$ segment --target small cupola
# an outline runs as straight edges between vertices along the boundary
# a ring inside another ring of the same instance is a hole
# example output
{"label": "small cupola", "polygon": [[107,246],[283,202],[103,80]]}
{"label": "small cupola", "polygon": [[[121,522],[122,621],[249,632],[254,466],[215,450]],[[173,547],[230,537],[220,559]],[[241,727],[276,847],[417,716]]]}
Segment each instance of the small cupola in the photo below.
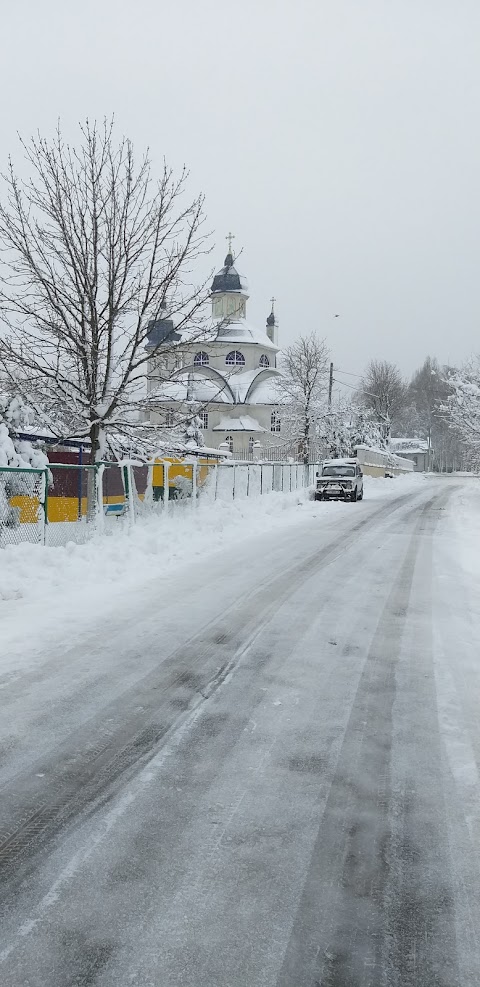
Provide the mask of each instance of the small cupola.
{"label": "small cupola", "polygon": [[274,309],[274,304],[276,300],[273,296],[271,302],[271,311],[267,318],[266,323],[266,329],[267,335],[271,342],[277,345],[278,326],[277,325]]}
{"label": "small cupola", "polygon": [[174,322],[168,315],[165,301],[162,301],[157,318],[150,320],[147,326],[147,342],[145,348],[148,350],[154,350],[166,342],[179,341],[181,337],[179,333],[175,332]]}

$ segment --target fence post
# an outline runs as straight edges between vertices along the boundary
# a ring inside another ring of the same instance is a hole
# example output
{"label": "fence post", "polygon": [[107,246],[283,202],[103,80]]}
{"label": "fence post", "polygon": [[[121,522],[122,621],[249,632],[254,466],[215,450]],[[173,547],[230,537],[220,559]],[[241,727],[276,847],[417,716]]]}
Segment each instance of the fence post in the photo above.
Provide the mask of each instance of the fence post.
{"label": "fence post", "polygon": [[260,495],[263,495],[263,464],[260,464]]}
{"label": "fence post", "polygon": [[41,479],[43,500],[41,514],[42,519],[41,526],[41,543],[46,546],[47,542],[48,509],[48,475],[49,471],[47,467],[42,473]]}
{"label": "fence post", "polygon": [[127,467],[128,471],[129,481],[129,496],[131,508],[129,512],[129,516],[131,525],[135,525],[136,521],[136,506],[134,496],[134,491],[136,491],[136,487],[134,478],[133,469],[131,462],[129,462]]}
{"label": "fence post", "polygon": [[234,501],[235,497],[235,490],[236,470],[236,465],[234,462],[233,467],[233,475],[232,494],[232,498]]}
{"label": "fence post", "polygon": [[129,480],[127,466],[124,464],[122,467],[122,473],[125,496],[126,511],[128,512],[130,508],[129,497]]}
{"label": "fence post", "polygon": [[218,461],[215,465],[215,481],[214,498],[215,502],[217,500],[218,482],[218,474],[219,464]]}
{"label": "fence post", "polygon": [[152,510],[153,504],[153,473],[154,465],[152,461],[149,461],[148,464],[147,479],[146,486],[144,494],[144,504]]}
{"label": "fence post", "polygon": [[[80,521],[82,517],[82,470],[83,469],[79,468],[78,473],[77,486],[78,508],[78,520]],[[83,467],[83,448],[81,443],[79,447],[78,458],[78,463],[79,467]]]}
{"label": "fence post", "polygon": [[133,526],[135,523],[135,518],[132,487],[131,464],[123,464],[123,479],[125,492],[127,511],[129,526]]}
{"label": "fence post", "polygon": [[196,509],[197,503],[196,505],[197,491],[197,459],[192,465],[192,505],[193,509]]}
{"label": "fence post", "polygon": [[164,460],[163,463],[163,502],[164,510],[168,511],[169,501],[169,462]]}
{"label": "fence post", "polygon": [[95,466],[95,480],[97,516],[97,531],[103,533],[105,528],[104,519],[103,488],[103,479],[105,467],[103,463],[101,463]]}
{"label": "fence post", "polygon": [[250,464],[247,464],[247,483],[246,494],[247,498],[249,497],[250,487]]}

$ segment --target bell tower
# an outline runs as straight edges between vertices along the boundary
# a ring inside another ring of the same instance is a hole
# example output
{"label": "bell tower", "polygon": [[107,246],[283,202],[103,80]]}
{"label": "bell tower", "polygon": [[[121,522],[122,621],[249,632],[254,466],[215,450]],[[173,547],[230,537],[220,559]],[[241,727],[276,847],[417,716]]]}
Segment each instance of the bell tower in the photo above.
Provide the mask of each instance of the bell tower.
{"label": "bell tower", "polygon": [[228,242],[228,251],[222,268],[214,277],[211,288],[212,310],[213,319],[234,321],[246,318],[246,303],[248,299],[247,284],[244,278],[239,274],[234,265],[234,259],[232,251],[232,242],[234,234],[229,233],[226,238]]}

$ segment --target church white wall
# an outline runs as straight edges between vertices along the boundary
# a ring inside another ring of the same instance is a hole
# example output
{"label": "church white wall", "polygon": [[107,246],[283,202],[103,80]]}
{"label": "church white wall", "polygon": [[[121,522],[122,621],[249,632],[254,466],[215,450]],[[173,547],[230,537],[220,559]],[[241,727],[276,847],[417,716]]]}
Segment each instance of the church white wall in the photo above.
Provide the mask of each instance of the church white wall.
{"label": "church white wall", "polygon": [[[163,378],[182,366],[193,364],[196,352],[204,352],[208,354],[209,366],[223,374],[255,370],[261,366],[260,360],[263,355],[269,359],[269,366],[274,369],[276,365],[276,354],[254,343],[237,343],[232,341],[232,343],[223,342],[222,344],[206,343],[198,344],[190,350],[180,352],[175,356],[170,353],[167,360],[159,356],[150,360],[148,367],[148,389],[152,390],[156,385],[155,377],[159,373]],[[236,367],[227,364],[226,359],[228,352],[237,351],[244,355],[245,365]]]}
{"label": "church white wall", "polygon": [[[248,343],[228,342],[226,341],[221,344],[221,349],[213,344],[201,346],[201,349],[209,355],[209,365],[223,374],[235,372],[236,368],[239,372],[257,369],[260,367],[260,359],[262,355],[266,356],[269,361],[270,367],[275,367],[275,356],[272,352],[262,348],[258,344]],[[245,366],[235,368],[226,364],[226,358],[229,352],[237,351],[241,353],[245,360]],[[191,358],[193,363],[194,356],[193,352]]]}
{"label": "church white wall", "polygon": [[[216,409],[211,406],[207,409],[208,413],[208,429],[203,430],[204,437],[206,445],[216,448],[230,435],[233,439],[233,452],[248,452],[250,439],[261,444],[265,448],[272,445],[277,445],[281,440],[281,433],[271,431],[271,420],[272,406],[268,405],[263,406],[246,404],[239,404]],[[222,421],[225,426],[227,418],[238,419],[247,416],[255,420],[265,431],[251,430],[239,431],[225,427],[220,432],[214,428]]]}
{"label": "church white wall", "polygon": [[[204,409],[208,416],[208,428],[201,428],[206,446],[217,449],[229,434],[233,439],[233,451],[241,453],[249,451],[249,439],[260,442],[263,448],[273,445],[278,445],[282,440],[281,433],[271,431],[271,423],[272,405],[260,405],[240,404],[230,405],[210,404]],[[239,431],[233,428],[225,427],[220,430],[215,430],[222,420],[225,426],[229,418],[238,420],[247,416],[253,418],[265,431],[251,430]],[[169,402],[167,407],[178,410],[180,414],[188,414],[188,405],[175,402]],[[152,424],[162,424],[164,420],[163,416],[152,412],[151,418]]]}

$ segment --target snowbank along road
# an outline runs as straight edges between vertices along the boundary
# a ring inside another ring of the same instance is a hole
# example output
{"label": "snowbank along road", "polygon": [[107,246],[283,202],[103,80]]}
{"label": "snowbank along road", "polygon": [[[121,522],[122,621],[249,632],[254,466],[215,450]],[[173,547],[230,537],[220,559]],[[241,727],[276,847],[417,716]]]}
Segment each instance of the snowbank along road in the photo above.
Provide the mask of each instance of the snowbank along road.
{"label": "snowbank along road", "polygon": [[479,777],[480,738],[479,587],[480,484],[474,479],[422,479],[415,483],[386,485],[375,499],[355,505],[305,503],[286,512],[284,526],[245,537],[231,548],[171,568],[154,582],[146,582],[140,569],[130,603],[84,619],[84,634],[67,637],[68,612],[59,624],[57,638],[45,648],[22,628],[3,653],[0,783],[0,983],[13,987],[352,987],[476,987],[480,984]]}

